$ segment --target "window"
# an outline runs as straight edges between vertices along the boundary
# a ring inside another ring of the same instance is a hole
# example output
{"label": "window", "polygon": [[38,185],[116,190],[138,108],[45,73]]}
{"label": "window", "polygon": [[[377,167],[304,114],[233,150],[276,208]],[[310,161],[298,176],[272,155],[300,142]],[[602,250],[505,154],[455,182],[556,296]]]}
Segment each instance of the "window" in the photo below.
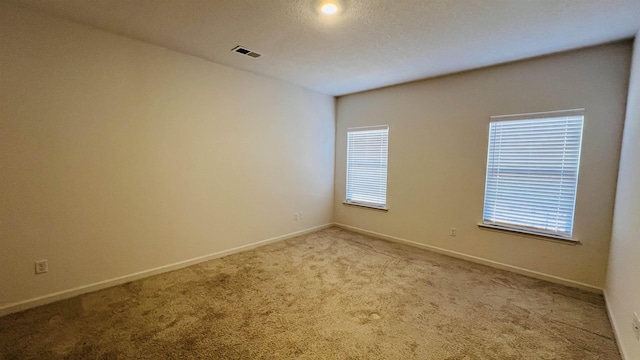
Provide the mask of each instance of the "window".
{"label": "window", "polygon": [[346,191],[346,203],[382,209],[386,209],[387,168],[388,156],[388,126],[376,126],[374,127],[352,128],[347,130],[347,168]]}
{"label": "window", "polygon": [[572,236],[584,113],[584,109],[556,112],[492,117],[490,125],[483,221],[484,225],[567,239]]}

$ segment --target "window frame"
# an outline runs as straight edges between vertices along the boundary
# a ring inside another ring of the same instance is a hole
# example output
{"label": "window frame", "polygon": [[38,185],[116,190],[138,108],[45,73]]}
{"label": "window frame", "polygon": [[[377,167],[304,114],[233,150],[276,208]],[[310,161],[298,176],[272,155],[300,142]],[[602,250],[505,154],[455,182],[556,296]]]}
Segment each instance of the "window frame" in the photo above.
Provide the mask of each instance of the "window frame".
{"label": "window frame", "polygon": [[[388,186],[388,157],[389,135],[389,125],[377,125],[375,126],[369,126],[348,128],[346,132],[347,138],[346,170],[345,181],[345,199],[342,204],[348,205],[384,211],[388,211],[387,203],[388,204],[387,192]],[[386,130],[385,138],[386,146],[384,150],[385,167],[384,168],[384,191],[382,191],[384,198],[384,202],[372,202],[364,200],[355,200],[349,196],[350,192],[350,165],[354,162],[349,160],[351,159],[350,133],[353,133],[367,131],[374,131],[376,130]]]}
{"label": "window frame", "polygon": [[[579,138],[577,141],[577,150],[575,170],[575,181],[573,189],[569,233],[565,233],[547,229],[531,227],[524,224],[510,224],[502,222],[491,221],[487,221],[486,211],[487,207],[487,197],[489,185],[490,165],[492,150],[492,131],[491,124],[488,133],[487,156],[487,162],[485,168],[485,184],[483,206],[482,221],[478,223],[478,226],[492,230],[512,232],[566,242],[574,244],[580,242],[575,237],[575,216],[578,193],[578,188],[580,173],[580,169],[585,122],[585,109],[573,109],[568,110],[541,112],[521,114],[494,116],[490,117],[490,124],[496,122],[502,121],[539,120],[567,117],[581,117],[580,121]],[[568,147],[566,144],[562,151],[562,155],[566,156]]]}

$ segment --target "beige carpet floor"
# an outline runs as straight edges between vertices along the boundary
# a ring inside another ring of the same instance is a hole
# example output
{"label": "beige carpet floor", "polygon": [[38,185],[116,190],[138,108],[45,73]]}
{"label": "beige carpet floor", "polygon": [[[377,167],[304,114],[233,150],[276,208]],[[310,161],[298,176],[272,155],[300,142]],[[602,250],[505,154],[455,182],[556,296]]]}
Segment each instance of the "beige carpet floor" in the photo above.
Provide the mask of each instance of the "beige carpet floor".
{"label": "beige carpet floor", "polygon": [[374,239],[336,228],[321,231],[197,265],[0,318],[0,352],[2,359],[435,359],[564,359],[620,359],[601,296],[447,257],[411,247]]}

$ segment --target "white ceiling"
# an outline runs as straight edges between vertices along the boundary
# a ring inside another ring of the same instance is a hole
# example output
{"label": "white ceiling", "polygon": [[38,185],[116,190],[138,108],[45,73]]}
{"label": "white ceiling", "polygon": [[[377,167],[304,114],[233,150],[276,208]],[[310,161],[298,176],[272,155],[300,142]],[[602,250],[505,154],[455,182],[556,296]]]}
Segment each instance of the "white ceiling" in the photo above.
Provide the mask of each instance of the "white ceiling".
{"label": "white ceiling", "polygon": [[[640,29],[640,0],[341,0],[342,12],[330,18],[318,12],[319,0],[10,0],[35,9],[209,60],[213,62],[287,81],[330,95],[341,95],[399,83],[631,37]],[[231,52],[235,45],[241,45],[264,55],[257,59]]]}

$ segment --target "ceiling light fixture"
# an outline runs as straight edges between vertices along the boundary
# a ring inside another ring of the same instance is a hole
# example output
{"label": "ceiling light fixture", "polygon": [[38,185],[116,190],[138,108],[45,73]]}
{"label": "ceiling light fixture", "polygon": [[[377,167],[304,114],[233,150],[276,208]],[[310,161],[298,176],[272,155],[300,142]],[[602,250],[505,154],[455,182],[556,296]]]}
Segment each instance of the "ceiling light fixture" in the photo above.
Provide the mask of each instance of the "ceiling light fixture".
{"label": "ceiling light fixture", "polygon": [[326,3],[321,6],[321,11],[325,14],[330,15],[335,14],[338,10],[338,8],[336,4],[332,3]]}

